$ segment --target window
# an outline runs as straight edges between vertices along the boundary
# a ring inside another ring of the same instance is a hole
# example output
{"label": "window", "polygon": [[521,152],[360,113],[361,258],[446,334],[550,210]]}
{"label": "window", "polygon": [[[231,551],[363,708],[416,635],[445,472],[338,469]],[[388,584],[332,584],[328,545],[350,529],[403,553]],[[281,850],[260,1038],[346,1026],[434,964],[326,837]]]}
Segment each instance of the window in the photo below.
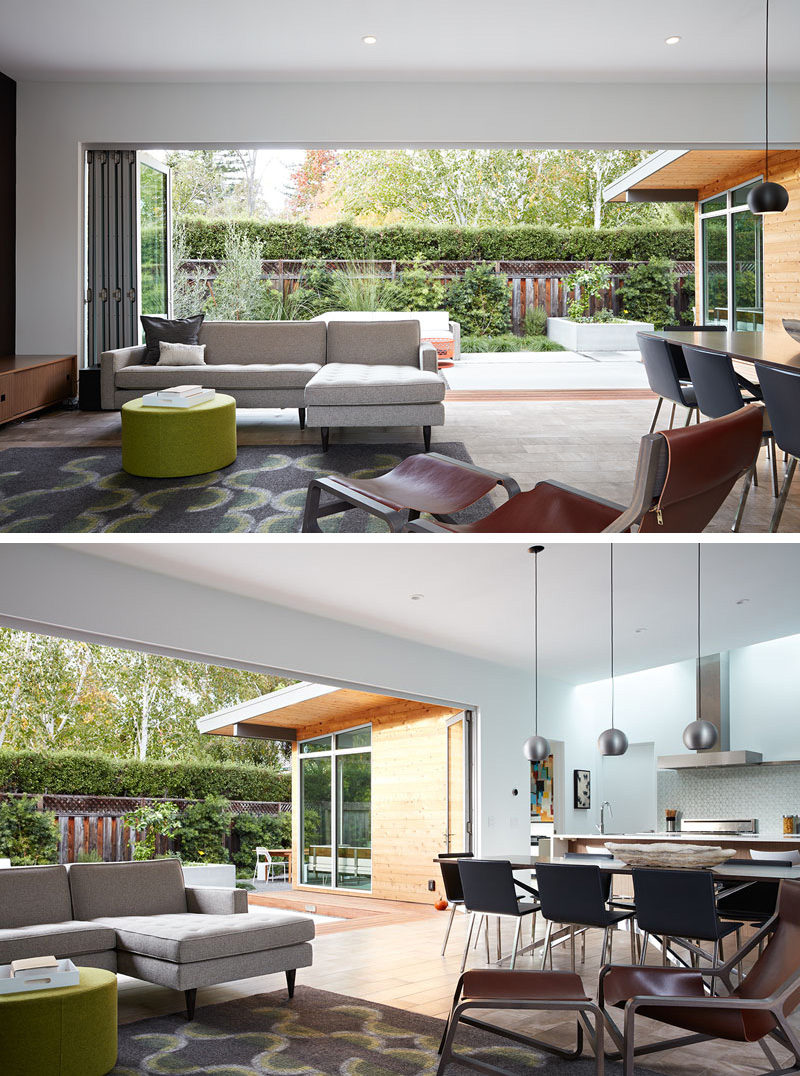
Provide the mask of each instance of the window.
{"label": "window", "polygon": [[301,875],[303,884],[370,891],[371,887],[371,726],[358,728],[300,743],[302,835],[303,839]]}
{"label": "window", "polygon": [[763,242],[762,217],[752,215],[747,206],[747,194],[761,180],[758,179],[701,202],[700,208],[702,256],[702,321],[709,324],[723,324],[734,330],[757,331],[763,330]]}

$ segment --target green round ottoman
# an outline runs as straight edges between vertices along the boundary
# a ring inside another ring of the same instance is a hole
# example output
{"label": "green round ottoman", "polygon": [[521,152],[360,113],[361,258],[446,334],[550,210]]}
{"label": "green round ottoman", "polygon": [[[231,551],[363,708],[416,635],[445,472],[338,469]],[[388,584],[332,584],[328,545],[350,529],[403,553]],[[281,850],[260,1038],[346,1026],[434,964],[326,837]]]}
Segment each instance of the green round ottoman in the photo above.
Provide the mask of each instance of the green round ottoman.
{"label": "green round ottoman", "polygon": [[4,1076],[104,1076],[114,1068],[117,1058],[117,983],[115,973],[95,968],[80,968],[80,984],[76,986],[27,992],[0,996],[0,1070]]}
{"label": "green round ottoman", "polygon": [[235,413],[235,400],[226,394],[216,394],[214,399],[190,408],[164,408],[143,406],[141,399],[130,401],[122,406],[122,466],[125,471],[136,476],[159,478],[185,477],[210,472],[227,466],[234,462],[237,456]]}

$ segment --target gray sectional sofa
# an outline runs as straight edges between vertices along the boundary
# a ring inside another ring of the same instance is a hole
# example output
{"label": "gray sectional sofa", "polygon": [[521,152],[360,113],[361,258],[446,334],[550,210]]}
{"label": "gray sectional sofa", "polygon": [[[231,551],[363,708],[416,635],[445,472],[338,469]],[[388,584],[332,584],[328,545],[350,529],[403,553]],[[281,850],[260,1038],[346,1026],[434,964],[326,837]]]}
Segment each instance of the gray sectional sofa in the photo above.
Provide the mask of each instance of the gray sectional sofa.
{"label": "gray sectional sofa", "polygon": [[247,894],[242,890],[185,886],[179,861],[170,859],[140,862],[98,863],[0,869],[0,965],[15,959],[46,955],[70,959],[77,965],[99,967],[184,992],[188,1018],[193,1018],[197,988],[283,970],[291,998],[297,969],[311,965],[314,922],[307,916],[271,908],[248,913]]}
{"label": "gray sectional sofa", "polygon": [[354,426],[422,426],[427,450],[432,426],[444,424],[445,381],[439,372],[435,347],[420,340],[420,326],[417,320],[362,321],[228,322],[204,322],[197,340],[206,346],[204,365],[180,366],[143,365],[144,347],[130,347],[101,354],[101,401],[103,409],[115,409],[149,391],[185,383],[199,384],[233,396],[238,407],[297,407],[302,429],[308,416],[308,425],[320,428],[323,447],[327,448],[330,427]]}

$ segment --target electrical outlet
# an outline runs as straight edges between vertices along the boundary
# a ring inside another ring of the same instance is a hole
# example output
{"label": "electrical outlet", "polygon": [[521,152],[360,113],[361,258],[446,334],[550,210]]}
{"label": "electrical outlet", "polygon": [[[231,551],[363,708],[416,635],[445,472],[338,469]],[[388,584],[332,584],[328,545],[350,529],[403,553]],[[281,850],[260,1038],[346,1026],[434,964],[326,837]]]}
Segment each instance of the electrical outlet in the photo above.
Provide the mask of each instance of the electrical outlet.
{"label": "electrical outlet", "polygon": [[436,886],[435,880],[428,880],[427,884],[427,888],[429,892],[435,892]]}
{"label": "electrical outlet", "polygon": [[305,904],[305,911],[314,914],[316,911],[316,904]]}

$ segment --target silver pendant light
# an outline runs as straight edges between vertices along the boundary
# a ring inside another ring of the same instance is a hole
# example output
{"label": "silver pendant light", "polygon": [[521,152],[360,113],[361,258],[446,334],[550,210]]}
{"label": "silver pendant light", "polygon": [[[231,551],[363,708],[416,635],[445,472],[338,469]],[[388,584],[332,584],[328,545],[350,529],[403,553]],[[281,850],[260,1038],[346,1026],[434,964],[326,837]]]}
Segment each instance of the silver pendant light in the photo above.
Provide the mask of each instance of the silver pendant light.
{"label": "silver pendant light", "polygon": [[614,544],[610,542],[610,654],[611,690],[611,726],[600,734],[597,742],[600,754],[606,756],[617,756],[625,754],[628,748],[628,739],[624,732],[614,726],[615,699],[614,656]]}
{"label": "silver pendant light", "polygon": [[698,543],[697,552],[697,653],[696,676],[696,719],[686,726],[683,733],[683,741],[686,747],[691,750],[707,750],[714,747],[718,738],[718,730],[714,724],[702,718],[701,672],[701,547]]}
{"label": "silver pendant light", "polygon": [[764,180],[750,191],[747,198],[748,206],[753,214],[759,215],[783,212],[787,208],[789,197],[787,190],[780,184],[769,181],[769,165],[768,161],[769,145],[769,0],[765,0],[765,147]]}
{"label": "silver pendant light", "polygon": [[538,574],[538,555],[544,550],[543,546],[530,547],[529,552],[534,554],[534,584],[535,588],[534,611],[534,675],[535,683],[534,706],[534,735],[525,740],[523,747],[523,755],[531,762],[539,762],[545,760],[551,753],[549,742],[543,737],[538,734],[538,699],[539,695],[538,674],[538,611],[539,597]]}

